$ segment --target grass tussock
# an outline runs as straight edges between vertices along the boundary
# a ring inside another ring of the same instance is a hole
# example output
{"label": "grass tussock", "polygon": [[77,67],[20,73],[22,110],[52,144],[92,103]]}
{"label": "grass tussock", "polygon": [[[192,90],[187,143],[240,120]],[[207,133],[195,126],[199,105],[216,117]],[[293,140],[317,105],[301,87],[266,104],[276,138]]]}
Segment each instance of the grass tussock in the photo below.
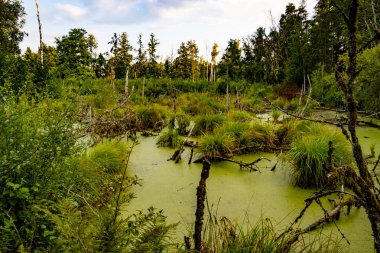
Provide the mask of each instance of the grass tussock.
{"label": "grass tussock", "polygon": [[352,156],[349,144],[343,135],[336,129],[328,126],[317,124],[311,124],[308,126],[303,126],[304,130],[301,134],[301,137],[295,140],[291,145],[291,150],[288,152],[287,157],[293,165],[292,176],[295,184],[301,187],[321,187],[326,183],[328,171],[327,170],[328,142],[332,140],[334,147],[333,162],[339,165],[352,163]]}
{"label": "grass tussock", "polygon": [[203,134],[210,133],[215,129],[223,124],[226,120],[224,116],[220,114],[203,114],[197,116],[194,121],[195,121],[195,125],[193,130],[193,134],[194,136],[198,136]]}
{"label": "grass tussock", "polygon": [[165,147],[175,148],[179,147],[182,141],[182,139],[180,135],[177,131],[173,129],[169,129],[169,131],[162,133],[159,137],[157,143],[158,146]]}
{"label": "grass tussock", "polygon": [[183,111],[188,114],[193,115],[208,114],[212,114],[219,113],[225,111],[225,106],[220,103],[214,99],[212,98],[197,94],[196,96],[192,95],[191,97],[187,96],[187,97],[181,99],[181,100],[185,99],[186,103],[183,108]]}
{"label": "grass tussock", "polygon": [[243,111],[233,111],[229,116],[232,121],[235,122],[247,122],[251,121],[253,117],[252,117],[250,113]]}
{"label": "grass tussock", "polygon": [[152,106],[141,106],[137,107],[136,112],[136,124],[138,129],[143,130],[150,129],[154,130],[158,129],[162,129],[165,124],[167,118],[169,113],[165,108],[158,106],[150,105]]}
{"label": "grass tussock", "polygon": [[103,171],[107,173],[114,173],[120,171],[122,167],[124,161],[127,155],[127,144],[123,142],[112,141],[107,143],[97,145],[89,151],[88,158],[91,163],[94,167]]}
{"label": "grass tussock", "polygon": [[275,144],[276,137],[273,126],[257,123],[252,124],[237,122],[227,122],[216,129],[202,138],[201,147],[201,152],[206,156],[213,158],[217,156],[222,156],[227,157],[236,154],[240,154],[250,152],[258,152],[270,150]]}
{"label": "grass tussock", "polygon": [[313,253],[317,252],[324,253],[342,252],[337,239],[332,236],[326,236],[318,235],[313,237],[307,238],[294,244],[289,248],[287,245],[288,239],[292,236],[290,232],[279,238],[279,235],[269,219],[261,218],[256,224],[243,226],[237,224],[232,222],[226,217],[219,218],[212,216],[206,220],[203,235],[203,239],[205,252],[226,253],[240,252],[259,253],[265,252],[268,253],[275,253],[279,252],[286,253],[294,252]]}

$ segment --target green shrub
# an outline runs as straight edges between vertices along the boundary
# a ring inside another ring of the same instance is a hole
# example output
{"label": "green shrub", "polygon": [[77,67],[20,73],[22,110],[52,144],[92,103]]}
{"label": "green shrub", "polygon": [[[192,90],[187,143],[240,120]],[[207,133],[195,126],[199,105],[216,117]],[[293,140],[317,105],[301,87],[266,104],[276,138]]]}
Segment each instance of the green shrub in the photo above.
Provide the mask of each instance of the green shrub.
{"label": "green shrub", "polygon": [[291,150],[288,152],[287,156],[293,165],[292,176],[295,184],[301,187],[321,187],[326,183],[328,174],[327,167],[328,145],[329,141],[332,141],[335,149],[333,156],[333,162],[339,165],[350,163],[352,160],[351,150],[349,144],[345,138],[337,129],[327,126],[315,124],[311,124],[302,135],[301,137],[296,139],[291,145]]}
{"label": "green shrub", "polygon": [[193,135],[196,136],[211,132],[215,129],[220,126],[225,122],[225,118],[223,115],[217,114],[205,114],[201,115],[198,115],[195,119],[195,123],[193,131]]}

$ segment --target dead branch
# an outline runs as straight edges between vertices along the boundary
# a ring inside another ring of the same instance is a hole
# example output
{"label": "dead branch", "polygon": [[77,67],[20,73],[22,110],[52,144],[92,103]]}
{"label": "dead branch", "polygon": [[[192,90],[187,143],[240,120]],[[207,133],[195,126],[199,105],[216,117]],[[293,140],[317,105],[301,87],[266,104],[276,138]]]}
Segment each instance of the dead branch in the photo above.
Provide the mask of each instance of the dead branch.
{"label": "dead branch", "polygon": [[191,135],[194,127],[194,125],[193,125],[190,130],[187,136],[181,144],[178,150],[175,151],[171,158],[167,159],[169,160],[167,161],[174,160],[176,164],[177,163],[181,160],[181,156],[184,150],[184,146],[187,141],[188,143],[188,139]]}
{"label": "dead branch", "polygon": [[[293,243],[294,244],[297,241],[300,235],[310,232],[315,230],[323,224],[326,223],[333,222],[339,218],[341,211],[342,208],[346,206],[351,206],[355,204],[355,203],[354,199],[349,199],[349,200],[337,203],[334,209],[333,209],[329,212],[326,211],[325,215],[308,226],[301,230],[298,230],[287,242],[285,248],[289,249]],[[308,202],[307,205],[306,209],[304,207],[303,213],[306,211],[307,207],[309,207],[311,203],[312,202]],[[318,199],[316,202],[320,201],[318,197]],[[303,217],[301,216],[300,216],[296,218]]]}

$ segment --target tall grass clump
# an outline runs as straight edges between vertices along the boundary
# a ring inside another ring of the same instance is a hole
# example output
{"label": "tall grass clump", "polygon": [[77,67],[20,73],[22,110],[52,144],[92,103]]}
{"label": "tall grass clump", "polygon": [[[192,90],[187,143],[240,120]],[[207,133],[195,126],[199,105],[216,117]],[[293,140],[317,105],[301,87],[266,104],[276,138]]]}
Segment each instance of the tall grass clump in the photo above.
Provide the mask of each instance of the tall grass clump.
{"label": "tall grass clump", "polygon": [[154,129],[152,130],[160,129],[165,125],[165,121],[168,115],[168,111],[163,108],[163,107],[148,105],[150,106],[140,106],[136,109],[137,125],[138,128],[143,130],[148,129]]}
{"label": "tall grass clump", "polygon": [[107,143],[99,144],[89,151],[88,157],[94,166],[102,170],[107,173],[113,173],[117,172],[121,169],[127,154],[127,144],[123,142],[112,141]]}
{"label": "tall grass clump", "polygon": [[204,156],[208,157],[211,159],[218,157],[228,157],[232,155],[232,150],[234,146],[234,141],[231,135],[226,134],[220,135],[222,134],[207,134],[209,135],[205,135],[202,139],[202,143],[200,149]]}
{"label": "tall grass clump", "polygon": [[182,139],[180,135],[177,130],[173,129],[169,129],[169,131],[162,133],[159,137],[157,143],[158,146],[165,147],[175,148],[179,147],[182,141]]}
{"label": "tall grass clump", "polygon": [[338,130],[328,126],[317,124],[312,124],[305,128],[305,132],[301,133],[301,137],[296,140],[291,144],[291,148],[287,155],[288,158],[293,165],[292,176],[295,184],[301,187],[322,187],[327,181],[327,175],[328,173],[327,168],[328,144],[331,140],[334,146],[333,162],[339,165],[351,163],[352,159],[352,156],[349,144],[343,135]]}
{"label": "tall grass clump", "polygon": [[212,114],[219,113],[225,111],[225,106],[220,103],[214,99],[212,98],[197,94],[198,95],[188,96],[184,98],[182,98],[188,101],[186,105],[184,105],[183,110],[185,113],[195,116],[193,115],[206,114]]}
{"label": "tall grass clump", "polygon": [[193,131],[193,135],[198,136],[203,134],[212,132],[215,129],[220,126],[225,122],[225,118],[223,115],[219,114],[201,114],[203,115],[198,115],[195,119],[195,125]]}
{"label": "tall grass clump", "polygon": [[237,122],[248,122],[252,120],[252,117],[250,113],[243,111],[233,111],[229,116],[232,121]]}
{"label": "tall grass clump", "polygon": [[205,252],[231,253],[238,252],[261,253],[276,253],[280,252],[284,253],[293,252],[313,253],[318,252],[342,252],[337,239],[331,236],[326,236],[318,235],[314,237],[306,238],[289,247],[290,246],[286,244],[293,234],[287,232],[280,237],[270,220],[262,218],[255,224],[247,224],[244,226],[231,222],[227,217],[218,218],[214,215],[206,219],[203,234],[203,240]]}
{"label": "tall grass clump", "polygon": [[190,126],[191,121],[190,121],[191,119],[189,115],[183,113],[176,115],[176,124],[177,130],[180,135],[184,135],[187,134],[189,126]]}

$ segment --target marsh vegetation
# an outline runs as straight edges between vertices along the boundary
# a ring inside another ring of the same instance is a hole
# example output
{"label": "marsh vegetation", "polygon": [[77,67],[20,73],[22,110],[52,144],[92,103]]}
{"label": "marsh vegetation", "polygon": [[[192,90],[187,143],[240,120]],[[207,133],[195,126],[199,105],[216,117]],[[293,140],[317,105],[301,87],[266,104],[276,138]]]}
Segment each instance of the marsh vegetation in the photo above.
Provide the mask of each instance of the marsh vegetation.
{"label": "marsh vegetation", "polygon": [[304,2],[298,7],[289,3],[279,23],[268,34],[263,27],[243,40],[231,39],[217,63],[218,45],[213,44],[210,62],[199,57],[196,42],[189,41],[180,45],[177,57],[160,62],[157,53],[158,39],[151,33],[146,53],[140,40],[135,58],[126,33],[116,34],[111,38],[111,50],[107,54],[95,54],[96,38],[82,29],[71,29],[67,35],[56,38],[56,46],[47,46],[41,41],[39,50],[20,52],[19,45],[23,37],[24,9],[21,1],[0,1],[0,7],[5,18],[0,19],[0,201],[0,252],[339,252],[380,251],[380,196],[378,173],[380,157],[379,80],[378,72],[380,61],[379,30],[376,19],[380,9],[373,1],[318,1],[314,17],[307,18]]}

